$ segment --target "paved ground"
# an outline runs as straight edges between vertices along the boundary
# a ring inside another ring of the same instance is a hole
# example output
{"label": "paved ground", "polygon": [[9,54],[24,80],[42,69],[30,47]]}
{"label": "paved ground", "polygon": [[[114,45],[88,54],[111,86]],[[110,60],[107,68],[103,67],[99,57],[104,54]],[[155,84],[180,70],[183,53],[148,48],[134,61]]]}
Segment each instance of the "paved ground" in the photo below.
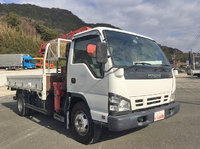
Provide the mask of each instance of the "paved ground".
{"label": "paved ground", "polygon": [[29,117],[21,117],[16,114],[16,102],[12,100],[12,94],[15,92],[7,91],[5,87],[0,87],[0,149],[57,149],[63,148],[74,149],[80,148],[82,149],[86,148],[109,149],[123,149],[127,148],[136,149],[195,149],[200,148],[200,78],[194,77],[189,77],[184,74],[177,75],[177,101],[179,101],[181,105],[180,112],[175,116],[165,120],[157,122],[148,126],[148,127],[120,132],[111,132],[104,128],[101,136],[99,142],[86,146],[79,143],[74,140],[71,135],[71,132],[66,130],[64,124],[53,119],[53,118],[39,113]]}

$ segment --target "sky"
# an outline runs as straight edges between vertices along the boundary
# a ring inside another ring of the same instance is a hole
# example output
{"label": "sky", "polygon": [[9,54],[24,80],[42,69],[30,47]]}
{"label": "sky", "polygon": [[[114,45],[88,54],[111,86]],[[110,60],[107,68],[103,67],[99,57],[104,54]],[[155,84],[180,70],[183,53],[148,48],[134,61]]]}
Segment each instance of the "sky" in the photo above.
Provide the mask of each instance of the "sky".
{"label": "sky", "polygon": [[158,43],[162,45],[178,49],[184,52],[187,52],[192,49],[193,52],[200,52],[200,0],[155,0],[117,0],[0,0],[0,3],[32,4],[43,7],[52,8],[56,8],[65,9],[70,11],[81,19],[87,23],[107,23],[120,28],[124,30],[144,35],[153,38]]}

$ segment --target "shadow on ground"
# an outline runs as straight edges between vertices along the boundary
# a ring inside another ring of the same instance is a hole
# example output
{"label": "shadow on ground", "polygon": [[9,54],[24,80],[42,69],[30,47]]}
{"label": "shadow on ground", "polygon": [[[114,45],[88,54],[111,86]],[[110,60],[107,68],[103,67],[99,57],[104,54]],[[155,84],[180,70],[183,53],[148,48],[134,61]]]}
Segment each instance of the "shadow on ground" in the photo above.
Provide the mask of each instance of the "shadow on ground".
{"label": "shadow on ground", "polygon": [[[37,112],[34,112],[34,114],[30,116],[26,116],[26,118],[33,122],[38,124],[51,130],[54,130],[68,137],[69,138],[73,138],[71,131],[66,129],[66,124],[58,121],[54,119],[53,118],[52,116],[48,116]],[[103,126],[101,135],[99,139],[96,143],[102,142],[105,141],[110,140],[121,137],[122,136],[127,135],[131,133],[133,133],[142,129],[146,127],[142,127],[134,129],[126,130],[127,131],[115,132],[109,131],[109,129]],[[6,107],[13,111],[19,117],[17,109],[16,101],[11,101],[13,102],[1,103],[1,104]]]}

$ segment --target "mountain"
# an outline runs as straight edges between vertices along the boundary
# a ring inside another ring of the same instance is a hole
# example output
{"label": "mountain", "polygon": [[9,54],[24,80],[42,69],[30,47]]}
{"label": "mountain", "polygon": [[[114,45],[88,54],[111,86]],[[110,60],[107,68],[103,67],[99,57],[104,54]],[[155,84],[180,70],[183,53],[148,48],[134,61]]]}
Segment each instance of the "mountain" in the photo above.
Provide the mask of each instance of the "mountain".
{"label": "mountain", "polygon": [[39,23],[43,25],[53,29],[58,32],[64,34],[68,33],[70,31],[76,30],[84,26],[94,27],[99,26],[105,26],[109,27],[118,28],[111,25],[102,23],[98,24],[88,24],[83,21],[78,17],[71,12],[67,10],[55,8],[45,8],[29,4],[15,4],[11,3],[13,4],[0,4],[0,14],[7,14],[11,12],[13,12],[17,14],[22,17],[27,17],[35,20]]}
{"label": "mountain", "polygon": [[[66,34],[70,31],[76,30],[84,26],[94,27],[101,26],[107,27],[118,28],[112,25],[103,23],[89,24],[82,21],[79,17],[75,15],[71,12],[67,10],[55,8],[45,8],[29,4],[0,4],[0,29],[5,32],[0,33],[0,53],[28,53],[34,56],[38,56],[37,52],[41,43],[48,40],[56,38],[64,34]],[[159,45],[169,60],[169,61],[173,61],[176,54],[176,60],[185,61],[188,59],[188,53],[184,53],[178,49],[165,46]],[[9,30],[9,35],[8,33]]]}
{"label": "mountain", "polygon": [[175,58],[176,61],[185,62],[189,59],[189,53],[184,53],[180,50],[179,49],[165,46],[159,45],[162,50],[165,54],[169,61],[172,63],[172,62]]}

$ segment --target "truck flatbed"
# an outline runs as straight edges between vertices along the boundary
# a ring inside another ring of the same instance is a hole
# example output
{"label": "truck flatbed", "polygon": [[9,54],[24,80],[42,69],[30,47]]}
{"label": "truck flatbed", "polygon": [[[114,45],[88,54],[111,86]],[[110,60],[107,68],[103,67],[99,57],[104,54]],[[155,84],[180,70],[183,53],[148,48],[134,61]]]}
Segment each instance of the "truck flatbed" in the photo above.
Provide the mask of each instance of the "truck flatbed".
{"label": "truck flatbed", "polygon": [[8,84],[7,85],[12,88],[16,88],[21,89],[32,91],[42,91],[42,75],[27,75],[29,76],[24,75],[22,76],[8,76],[7,78],[7,82]]}
{"label": "truck flatbed", "polygon": [[[21,89],[30,91],[41,92],[45,90],[45,91],[49,91],[53,90],[53,83],[54,81],[58,81],[61,79],[57,78],[58,73],[47,73],[44,75],[32,75],[12,76],[7,76],[7,86],[11,88],[17,89]],[[44,85],[43,82],[46,82]],[[45,89],[44,87],[45,85]]]}

